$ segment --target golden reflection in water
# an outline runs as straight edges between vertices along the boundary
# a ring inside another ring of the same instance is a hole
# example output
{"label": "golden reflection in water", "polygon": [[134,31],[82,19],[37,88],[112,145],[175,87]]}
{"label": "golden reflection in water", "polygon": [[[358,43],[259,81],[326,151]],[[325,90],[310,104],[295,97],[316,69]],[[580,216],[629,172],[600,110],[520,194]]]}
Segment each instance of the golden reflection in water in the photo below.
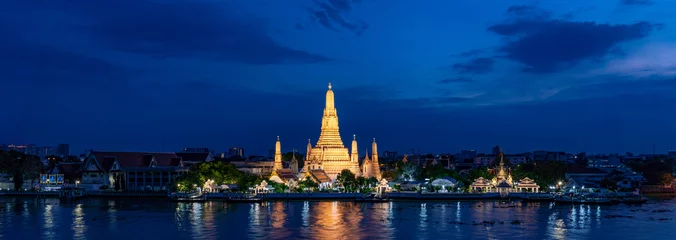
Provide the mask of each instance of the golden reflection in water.
{"label": "golden reflection in water", "polygon": [[314,223],[311,219],[310,228],[311,236],[309,237],[320,239],[328,239],[345,238],[349,231],[342,226],[344,226],[341,222],[341,212],[337,205],[337,202],[316,202],[312,208],[313,213],[311,215],[314,219]]}
{"label": "golden reflection in water", "polygon": [[[207,230],[204,232],[215,234],[217,233],[216,229],[215,218],[215,202],[206,202],[204,203],[200,203],[201,209],[201,224],[199,227],[203,230]],[[210,236],[202,235],[199,237],[202,239],[216,239],[217,235]]]}
{"label": "golden reflection in water", "polygon": [[286,218],[285,207],[283,202],[275,202],[272,207],[272,212],[270,217],[272,222],[272,224],[271,224],[273,228],[278,229],[284,228],[284,226],[286,222]]}
{"label": "golden reflection in water", "polygon": [[[393,239],[394,235],[392,223],[394,219],[392,215],[392,208],[393,202],[387,202],[385,203],[375,204],[375,212],[374,216],[378,216],[380,219],[374,219],[373,221],[374,225],[379,222],[382,223],[376,228],[370,228],[367,226],[365,227],[365,231],[376,231],[378,238],[387,239]],[[367,215],[372,213],[367,212],[365,213],[361,213]]]}
{"label": "golden reflection in water", "polygon": [[547,229],[548,235],[552,237],[554,239],[566,239],[566,233],[567,231],[565,223],[563,219],[559,218],[559,213],[558,212],[554,212],[549,216],[548,220]]}
{"label": "golden reflection in water", "polygon": [[73,218],[72,229],[74,232],[74,236],[73,234],[74,239],[84,239],[86,238],[85,234],[87,229],[84,219],[85,214],[82,207],[82,204],[77,204],[75,208],[74,208],[72,212]]}

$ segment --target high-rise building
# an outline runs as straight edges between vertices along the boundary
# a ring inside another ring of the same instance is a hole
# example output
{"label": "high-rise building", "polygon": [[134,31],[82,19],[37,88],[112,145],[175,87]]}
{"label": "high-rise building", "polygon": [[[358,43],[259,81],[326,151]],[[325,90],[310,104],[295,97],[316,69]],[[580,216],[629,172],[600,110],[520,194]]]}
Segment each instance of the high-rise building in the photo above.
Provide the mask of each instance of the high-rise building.
{"label": "high-rise building", "polygon": [[228,156],[231,157],[235,156],[244,157],[244,150],[243,148],[233,147],[231,148],[230,148],[228,152]]}
{"label": "high-rise building", "polygon": [[62,157],[66,157],[70,155],[70,151],[69,144],[58,144],[55,155]]}

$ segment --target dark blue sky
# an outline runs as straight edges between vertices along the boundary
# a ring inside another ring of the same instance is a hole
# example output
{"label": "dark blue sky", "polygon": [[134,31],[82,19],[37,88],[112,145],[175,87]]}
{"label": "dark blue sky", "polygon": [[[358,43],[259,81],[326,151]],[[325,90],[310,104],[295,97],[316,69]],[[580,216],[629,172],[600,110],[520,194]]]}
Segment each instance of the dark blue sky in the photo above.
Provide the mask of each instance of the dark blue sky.
{"label": "dark blue sky", "polygon": [[328,81],[333,83],[343,138],[348,145],[352,134],[357,134],[361,149],[368,147],[371,137],[377,137],[380,150],[451,152],[472,148],[487,153],[497,143],[510,153],[541,149],[577,152],[652,152],[653,143],[659,153],[676,147],[676,95],[676,35],[675,1],[622,0],[614,1],[466,1],[344,0],[315,1],[239,0],[148,1],[136,0],[50,0],[0,0],[0,97],[5,110],[0,119],[0,142],[50,145],[66,141],[77,153],[85,149],[171,151],[184,147],[209,147],[220,151],[233,146],[245,147],[248,153],[267,154],[279,134],[284,150],[303,149],[309,137],[315,143],[319,135],[324,96]]}

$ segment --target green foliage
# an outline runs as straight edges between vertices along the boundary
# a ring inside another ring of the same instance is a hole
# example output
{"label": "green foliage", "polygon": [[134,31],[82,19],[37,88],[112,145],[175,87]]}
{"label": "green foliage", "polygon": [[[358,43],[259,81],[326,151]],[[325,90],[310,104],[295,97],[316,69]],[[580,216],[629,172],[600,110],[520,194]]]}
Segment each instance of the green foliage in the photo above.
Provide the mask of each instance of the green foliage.
{"label": "green foliage", "polygon": [[21,153],[17,151],[11,151],[7,152],[3,151],[0,151],[0,172],[6,173],[12,176],[15,190],[19,190],[23,184],[24,179],[28,179],[33,180],[38,178],[44,167],[42,162],[39,157],[33,155],[29,155]]}
{"label": "green foliage", "polygon": [[356,191],[358,184],[355,176],[351,171],[347,169],[343,169],[338,175],[336,179],[337,183],[341,186],[343,187],[346,192],[352,192]]}
{"label": "green foliage", "polygon": [[394,171],[385,171],[381,172],[381,177],[387,179],[389,181],[391,181],[395,179],[396,177],[396,172]]}
{"label": "green foliage", "polygon": [[645,163],[636,162],[632,162],[627,164],[633,171],[642,173],[646,179],[648,184],[654,185],[659,184],[670,184],[673,178],[671,175],[671,167],[666,163],[657,160],[653,160]]}
{"label": "green foliage", "polygon": [[517,168],[512,171],[512,176],[514,180],[519,180],[528,177],[532,179],[539,185],[541,189],[547,189],[548,185],[553,185],[560,180],[565,178],[566,167],[565,163],[558,161],[542,161],[544,162],[532,163],[528,163],[520,164]]}
{"label": "green foliage", "polygon": [[435,165],[426,167],[422,171],[422,178],[429,178],[431,181],[442,178],[449,177],[460,181],[462,178],[456,171],[452,170],[445,169],[442,165],[438,164]]}
{"label": "green foliage", "polygon": [[318,183],[314,182],[308,175],[306,178],[300,181],[299,180],[298,187],[296,190],[296,192],[301,192],[305,189],[307,189],[311,191],[313,191],[317,190],[319,186]]}
{"label": "green foliage", "polygon": [[[282,153],[282,161],[285,162],[289,162],[292,160],[293,156],[293,152]],[[296,159],[299,163],[300,165],[304,158],[304,155],[297,152],[295,154]]]}
{"label": "green foliage", "polygon": [[213,180],[215,185],[230,184],[237,184],[242,191],[247,191],[249,187],[252,187],[258,184],[262,181],[259,177],[240,171],[233,165],[229,163],[225,163],[218,161],[214,161],[206,163],[201,163],[195,166],[186,174],[179,177],[176,181],[178,191],[194,190],[197,187],[202,187],[207,180]]}
{"label": "green foliage", "polygon": [[608,178],[605,178],[600,181],[600,187],[609,189],[610,190],[616,190],[618,187],[616,183]]}
{"label": "green foliage", "polygon": [[397,165],[395,172],[396,176],[396,179],[404,181],[419,180],[422,178],[422,169],[421,169],[415,164],[411,162],[398,162]]}

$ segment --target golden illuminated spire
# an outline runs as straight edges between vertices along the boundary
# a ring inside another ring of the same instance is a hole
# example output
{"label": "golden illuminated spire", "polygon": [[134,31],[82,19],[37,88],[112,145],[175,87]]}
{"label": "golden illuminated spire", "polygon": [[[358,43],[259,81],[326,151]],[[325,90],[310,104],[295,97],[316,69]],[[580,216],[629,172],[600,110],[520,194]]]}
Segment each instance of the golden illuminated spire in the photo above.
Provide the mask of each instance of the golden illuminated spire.
{"label": "golden illuminated spire", "polygon": [[281,144],[279,136],[277,136],[277,140],[275,150],[274,163],[273,167],[273,171],[284,168],[283,167],[282,164]]}
{"label": "golden illuminated spire", "polygon": [[326,99],[324,113],[322,119],[322,124],[320,137],[317,143],[317,147],[321,147],[325,146],[330,147],[344,147],[339,131],[338,122],[337,111],[334,104],[334,95],[330,82],[326,94]]}
{"label": "golden illuminated spire", "polygon": [[308,143],[306,149],[306,160],[310,160],[311,151],[312,149],[311,141],[312,140],[308,139]]}
{"label": "golden illuminated spire", "polygon": [[381,179],[381,176],[379,163],[377,145],[375,138],[373,138],[372,149],[372,159],[371,157],[372,164],[371,176],[374,177],[379,180]]}
{"label": "golden illuminated spire", "polygon": [[351,161],[354,162],[358,162],[358,155],[357,144],[356,135],[357,134],[353,135],[353,138],[351,150]]}

